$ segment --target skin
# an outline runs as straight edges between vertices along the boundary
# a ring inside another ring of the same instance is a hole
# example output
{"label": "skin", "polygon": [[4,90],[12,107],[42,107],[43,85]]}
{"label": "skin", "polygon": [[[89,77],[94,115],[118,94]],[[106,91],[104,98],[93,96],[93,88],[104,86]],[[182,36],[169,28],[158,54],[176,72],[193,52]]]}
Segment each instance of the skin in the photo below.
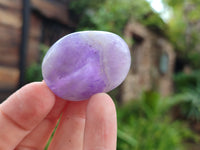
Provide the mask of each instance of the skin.
{"label": "skin", "polygon": [[106,93],[100,93],[93,96],[88,100],[77,102],[73,102],[61,99],[55,96],[49,89],[44,82],[35,82],[24,86],[13,94],[5,101],[0,106],[0,149],[5,150],[43,150],[58,120],[62,114],[61,120],[50,145],[49,150],[116,150],[116,134],[117,130],[116,119],[116,113],[115,106],[111,98]]}

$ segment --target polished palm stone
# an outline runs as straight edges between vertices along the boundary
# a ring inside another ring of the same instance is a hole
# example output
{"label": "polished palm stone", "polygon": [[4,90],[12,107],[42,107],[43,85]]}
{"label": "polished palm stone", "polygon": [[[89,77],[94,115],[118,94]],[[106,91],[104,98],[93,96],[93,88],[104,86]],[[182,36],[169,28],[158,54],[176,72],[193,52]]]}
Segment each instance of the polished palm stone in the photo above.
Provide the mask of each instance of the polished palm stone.
{"label": "polished palm stone", "polygon": [[130,66],[131,60],[129,48],[122,38],[117,35],[113,33],[102,31],[83,31],[81,32],[76,32],[65,36],[56,42],[48,51],[43,60],[42,66],[42,70],[43,78],[47,85],[57,96],[67,100],[78,101],[87,99],[94,94],[102,92],[108,92],[115,88],[123,82],[128,73]]}

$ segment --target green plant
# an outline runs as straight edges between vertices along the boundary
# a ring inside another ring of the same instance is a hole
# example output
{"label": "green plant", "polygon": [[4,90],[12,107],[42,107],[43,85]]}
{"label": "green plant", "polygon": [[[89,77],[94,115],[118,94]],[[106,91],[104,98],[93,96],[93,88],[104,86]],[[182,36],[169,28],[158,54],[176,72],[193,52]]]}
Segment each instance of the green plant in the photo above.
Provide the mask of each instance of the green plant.
{"label": "green plant", "polygon": [[180,116],[191,121],[199,122],[200,120],[200,84],[198,84],[198,86],[194,88],[188,88],[184,90],[184,92],[176,94],[173,96],[173,100],[176,101],[176,107],[179,108],[179,112],[178,112]]}
{"label": "green plant", "polygon": [[[48,148],[51,142],[56,131],[60,122],[60,119],[59,119],[56,125],[56,126],[53,131],[44,149],[44,150],[48,150]],[[61,118],[61,117],[60,116],[60,118]]]}
{"label": "green plant", "polygon": [[197,71],[193,71],[190,73],[186,74],[182,72],[181,73],[177,73],[174,77],[174,81],[176,89],[176,93],[173,98],[174,98],[175,101],[179,101],[177,104],[177,106],[180,110],[180,115],[181,115],[187,119],[194,121],[200,121],[200,70],[195,70]]}
{"label": "green plant", "polygon": [[118,109],[118,136],[117,149],[120,150],[143,150],[141,149],[148,150],[180,150],[184,149],[184,144],[183,144],[185,140],[190,139],[197,140],[198,138],[187,126],[187,124],[181,121],[173,120],[169,112],[171,109],[177,102],[170,98],[166,99],[161,98],[159,94],[151,91],[144,93],[139,100],[136,100]]}
{"label": "green plant", "polygon": [[35,64],[29,65],[31,66],[26,69],[26,74],[25,79],[26,83],[28,83],[36,81],[41,81],[42,79],[41,69],[41,65],[37,63],[33,63]]}
{"label": "green plant", "polygon": [[189,90],[186,94],[185,92],[185,97],[183,98],[181,103],[179,104],[181,111],[182,115],[186,116],[189,119],[196,121],[200,121],[200,87],[197,91]]}
{"label": "green plant", "polygon": [[32,64],[26,69],[25,78],[26,83],[28,83],[36,81],[40,81],[44,78],[42,78],[41,66],[42,60],[46,53],[48,49],[48,47],[44,45],[40,45],[40,56],[39,61]]}
{"label": "green plant", "polygon": [[146,26],[160,33],[165,31],[167,26],[166,25],[159,16],[159,15],[153,12],[149,4],[149,3],[144,0],[136,0],[138,1],[132,0],[105,0],[101,1],[99,0],[95,0],[91,2],[90,0],[75,0],[77,1],[72,1],[70,4],[70,9],[72,13],[72,15],[76,15],[79,19],[77,20],[78,26],[77,25],[78,30],[89,30],[87,29],[103,30],[110,31],[118,34],[122,36],[124,28],[127,22],[131,19],[137,20]]}
{"label": "green plant", "polygon": [[188,90],[191,91],[190,89],[196,89],[197,87],[200,83],[200,70],[195,70],[197,71],[192,71],[192,72],[187,74],[183,72],[177,73],[174,75],[174,81],[176,92],[177,93],[188,91]]}
{"label": "green plant", "polygon": [[200,39],[199,32],[199,25],[200,17],[198,11],[200,8],[200,1],[198,0],[161,0],[169,7],[172,14],[170,19],[168,23],[169,29],[167,33],[167,34],[169,38],[176,50],[177,54],[176,56],[181,59],[183,64],[185,64],[189,65],[194,68],[199,68],[200,66],[199,59],[198,59],[200,55],[199,48]]}

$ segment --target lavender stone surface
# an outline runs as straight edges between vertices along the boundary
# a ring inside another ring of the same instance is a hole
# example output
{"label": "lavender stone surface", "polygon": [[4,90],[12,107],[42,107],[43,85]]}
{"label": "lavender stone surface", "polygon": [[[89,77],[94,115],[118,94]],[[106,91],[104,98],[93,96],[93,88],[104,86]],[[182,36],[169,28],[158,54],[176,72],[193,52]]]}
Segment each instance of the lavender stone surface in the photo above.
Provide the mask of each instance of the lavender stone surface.
{"label": "lavender stone surface", "polygon": [[44,80],[49,88],[58,96],[62,98],[67,100],[78,101],[87,99],[94,94],[102,92],[107,92],[115,88],[123,82],[128,73],[130,66],[131,61],[130,52],[128,47],[124,40],[117,35],[109,32],[101,31],[84,31],[80,32],[76,32],[65,36],[56,42],[49,50],[45,56],[43,60],[42,67],[42,72]]}

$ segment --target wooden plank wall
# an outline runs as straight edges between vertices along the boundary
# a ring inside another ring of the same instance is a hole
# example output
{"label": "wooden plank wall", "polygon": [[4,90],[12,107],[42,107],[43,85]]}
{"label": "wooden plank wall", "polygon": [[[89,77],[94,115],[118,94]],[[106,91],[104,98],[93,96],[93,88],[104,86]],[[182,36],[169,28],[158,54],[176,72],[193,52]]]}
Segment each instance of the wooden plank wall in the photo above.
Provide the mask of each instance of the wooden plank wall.
{"label": "wooden plank wall", "polygon": [[21,14],[22,6],[21,0],[1,0],[0,3],[0,101],[2,100],[14,90],[16,89],[18,82],[19,76],[19,72],[18,65],[19,57],[18,53],[19,53],[20,42],[22,22],[22,18]]}
{"label": "wooden plank wall", "polygon": [[[17,89],[18,82],[20,73],[18,68],[19,60],[19,52],[21,41],[22,19],[22,0],[0,0],[0,103],[8,96]],[[64,5],[55,1],[35,0],[30,0],[31,4],[30,24],[29,31],[29,36],[26,61],[28,66],[37,61],[39,57],[39,48],[41,42],[49,46],[62,36],[69,33],[73,31],[74,23],[70,21],[67,8],[67,5]]]}

